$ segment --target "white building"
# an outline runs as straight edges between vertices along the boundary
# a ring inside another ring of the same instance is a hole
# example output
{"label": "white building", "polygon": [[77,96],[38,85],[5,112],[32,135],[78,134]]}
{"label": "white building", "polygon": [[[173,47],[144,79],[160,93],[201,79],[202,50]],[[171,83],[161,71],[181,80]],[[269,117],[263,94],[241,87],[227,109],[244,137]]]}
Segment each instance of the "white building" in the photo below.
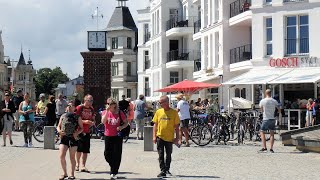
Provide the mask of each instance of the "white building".
{"label": "white building", "polygon": [[7,64],[5,61],[4,49],[4,45],[2,39],[2,32],[0,29],[0,95],[1,101],[4,94],[3,92],[9,88],[8,86],[7,79],[8,76],[6,75],[8,74],[7,71],[8,71]]}
{"label": "white building", "polygon": [[55,88],[55,96],[58,97],[58,94],[63,94],[64,96],[71,97],[75,94],[73,93],[77,93],[79,94],[80,89],[83,89],[84,81],[84,77],[79,75],[77,78],[72,79],[64,84],[58,84],[57,88]]}
{"label": "white building", "polygon": [[106,29],[108,33],[108,45],[107,49],[112,52],[114,52],[114,56],[111,60],[111,73],[112,77],[111,88],[111,96],[116,99],[120,100],[122,95],[135,99],[137,96],[137,32],[137,28],[128,7],[125,6],[125,1],[119,1],[119,6],[115,8],[115,9]]}

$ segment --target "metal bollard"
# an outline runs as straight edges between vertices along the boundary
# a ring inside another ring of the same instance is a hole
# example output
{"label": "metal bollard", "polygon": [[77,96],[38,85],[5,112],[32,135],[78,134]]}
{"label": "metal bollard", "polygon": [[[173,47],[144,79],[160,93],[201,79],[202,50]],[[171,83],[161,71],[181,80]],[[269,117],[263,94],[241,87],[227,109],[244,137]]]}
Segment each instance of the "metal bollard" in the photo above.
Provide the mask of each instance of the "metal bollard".
{"label": "metal bollard", "polygon": [[55,127],[53,126],[45,126],[44,129],[44,149],[53,149],[54,151],[55,147]]}
{"label": "metal bollard", "polygon": [[153,126],[144,126],[144,151],[152,151],[154,150],[153,139]]}

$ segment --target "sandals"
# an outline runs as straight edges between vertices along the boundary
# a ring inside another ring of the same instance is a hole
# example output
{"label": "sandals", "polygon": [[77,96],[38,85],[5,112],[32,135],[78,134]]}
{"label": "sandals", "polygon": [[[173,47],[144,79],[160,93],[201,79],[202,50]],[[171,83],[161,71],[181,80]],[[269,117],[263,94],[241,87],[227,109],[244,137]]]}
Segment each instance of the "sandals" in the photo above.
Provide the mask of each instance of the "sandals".
{"label": "sandals", "polygon": [[69,176],[68,179],[74,179],[72,180],[77,179],[73,176]]}
{"label": "sandals", "polygon": [[79,171],[79,166],[76,166],[75,169],[75,171]]}
{"label": "sandals", "polygon": [[69,177],[66,175],[61,175],[59,179],[60,180],[64,180]]}
{"label": "sandals", "polygon": [[87,168],[83,167],[81,170],[81,172],[83,172],[90,173],[90,172]]}

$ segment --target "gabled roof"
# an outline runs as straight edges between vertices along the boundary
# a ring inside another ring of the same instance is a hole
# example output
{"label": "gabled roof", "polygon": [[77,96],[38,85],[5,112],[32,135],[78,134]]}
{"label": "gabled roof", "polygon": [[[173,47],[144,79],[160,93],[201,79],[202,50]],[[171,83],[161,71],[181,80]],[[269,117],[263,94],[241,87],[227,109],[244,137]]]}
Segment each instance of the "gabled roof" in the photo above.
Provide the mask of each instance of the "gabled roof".
{"label": "gabled roof", "polygon": [[18,65],[26,65],[26,64],[23,53],[21,51],[20,57],[18,63]]}
{"label": "gabled roof", "polygon": [[120,6],[121,7],[116,7],[114,11],[112,16],[111,16],[110,20],[106,29],[107,31],[126,30],[138,31],[138,30],[128,7]]}

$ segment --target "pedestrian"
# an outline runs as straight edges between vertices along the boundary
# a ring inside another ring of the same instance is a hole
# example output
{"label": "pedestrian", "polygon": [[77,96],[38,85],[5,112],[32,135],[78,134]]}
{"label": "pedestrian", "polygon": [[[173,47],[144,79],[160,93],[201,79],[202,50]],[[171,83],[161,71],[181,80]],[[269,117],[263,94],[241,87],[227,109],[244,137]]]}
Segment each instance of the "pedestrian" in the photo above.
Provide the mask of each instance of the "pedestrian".
{"label": "pedestrian", "polygon": [[[76,114],[81,117],[83,124],[83,130],[79,137],[77,152],[76,159],[76,171],[79,171],[79,167],[81,164],[81,168],[80,171],[89,173],[90,172],[86,167],[86,163],[88,155],[90,152],[90,138],[91,140],[90,131],[90,127],[94,125],[95,121],[95,115],[93,105],[92,107],[93,101],[93,97],[89,94],[87,94],[84,98],[84,104],[76,107]],[[81,163],[80,161],[81,158]]]}
{"label": "pedestrian", "polygon": [[127,101],[125,97],[127,96],[123,95],[122,94],[122,99],[123,100],[119,101],[119,109],[125,113],[126,114],[127,114],[129,107],[130,106],[128,101]]}
{"label": "pedestrian", "polygon": [[265,132],[269,130],[270,132],[270,152],[273,153],[274,153],[273,147],[274,143],[274,139],[275,123],[276,123],[274,114],[275,109],[277,108],[280,114],[280,110],[278,106],[278,102],[274,99],[271,96],[271,90],[269,89],[268,88],[265,92],[265,98],[260,101],[259,105],[263,114],[263,119],[261,127],[260,134],[262,142],[262,149],[258,152],[266,152],[267,150],[266,143]]}
{"label": "pedestrian", "polygon": [[20,129],[20,125],[19,121],[20,117],[19,109],[20,103],[24,100],[24,96],[22,90],[18,90],[17,93],[17,95],[12,98],[12,100],[15,106],[16,112],[14,113],[15,127],[15,131],[19,131]]}
{"label": "pedestrian", "polygon": [[3,123],[3,128],[2,132],[3,140],[3,145],[1,146],[5,147],[6,145],[6,135],[8,134],[10,145],[13,145],[12,136],[12,128],[14,119],[13,115],[16,111],[14,104],[10,99],[10,95],[9,93],[5,93],[5,95],[4,99],[1,103],[1,105],[0,107],[2,107],[3,118],[1,119]]}
{"label": "pedestrian", "polygon": [[125,99],[129,102],[128,117],[127,115],[128,122],[131,128],[131,133],[132,131],[132,126],[133,128],[132,124],[134,117],[134,105],[131,101],[131,98],[130,98]]}
{"label": "pedestrian", "polygon": [[82,104],[81,103],[81,102],[78,98],[78,93],[74,93],[73,95],[74,99],[73,102],[74,100],[74,106],[76,107]]}
{"label": "pedestrian", "polygon": [[66,108],[68,104],[66,100],[65,101],[64,97],[61,93],[58,95],[58,99],[55,101],[56,105],[56,125],[57,125],[62,114],[64,114],[66,110]]}
{"label": "pedestrian", "polygon": [[[143,140],[143,130],[145,122],[145,110],[146,106],[144,100],[144,95],[140,94],[142,95],[139,95],[139,99],[135,101],[134,112],[134,117],[136,125],[137,139],[138,140]],[[140,133],[140,137],[139,135]]]}
{"label": "pedestrian", "polygon": [[55,115],[56,109],[55,96],[51,95],[50,94],[45,110],[43,114],[46,116],[47,124],[49,126],[54,126],[56,122],[56,113]]}
{"label": "pedestrian", "polygon": [[38,103],[37,104],[36,111],[36,115],[41,116],[45,115],[44,114],[45,109],[48,102],[45,100],[45,94],[43,93],[42,92],[39,96],[40,99]]}
{"label": "pedestrian", "polygon": [[110,173],[111,179],[117,179],[117,176],[118,172],[121,162],[122,150],[123,138],[121,132],[121,130],[128,126],[128,122],[125,115],[122,111],[119,111],[117,101],[113,99],[109,98],[107,102],[106,110],[102,113],[102,122],[105,126],[105,149],[104,153],[105,159],[109,164],[110,168]]}
{"label": "pedestrian", "polygon": [[[159,102],[162,108],[157,110],[153,118],[154,125],[153,128],[153,141],[156,145],[157,143],[157,148],[159,156],[159,161],[161,173],[156,177],[166,177],[167,174],[172,175],[170,172],[171,157],[173,146],[172,148],[173,143],[177,145],[179,148],[179,127],[180,121],[179,116],[177,111],[169,107],[169,98],[166,96],[161,96]],[[166,160],[164,160],[164,152],[166,152]],[[176,137],[174,139],[174,135],[175,133]]]}
{"label": "pedestrian", "polygon": [[313,99],[309,98],[308,101],[307,105],[306,106],[307,110],[306,115],[306,120],[305,127],[309,127],[311,125],[312,121],[312,116],[313,104],[314,106],[313,101]]}
{"label": "pedestrian", "polygon": [[30,100],[30,96],[29,93],[25,93],[24,97],[24,101],[20,103],[19,109],[19,113],[21,114],[19,119],[21,126],[22,132],[23,130],[25,145],[24,143],[23,147],[33,147],[32,140],[32,134],[34,126],[35,118],[34,120],[35,108],[34,103]]}
{"label": "pedestrian", "polygon": [[178,101],[177,106],[177,110],[180,120],[180,127],[179,132],[180,132],[179,136],[180,138],[180,142],[182,142],[182,135],[184,135],[186,143],[186,147],[188,147],[190,146],[189,141],[189,134],[188,130],[189,126],[189,122],[191,118],[190,115],[190,107],[188,103],[188,102],[183,99],[183,94],[178,94],[176,97]]}
{"label": "pedestrian", "polygon": [[[75,106],[71,103],[69,103],[65,114],[62,115],[59,121],[59,123],[57,127],[57,130],[60,135],[61,140],[60,143],[59,149],[60,153],[60,161],[63,172],[63,175],[60,176],[59,180],[70,179],[75,179],[74,172],[75,172],[76,162],[75,157],[77,149],[78,144],[77,140],[79,135],[82,131],[83,130],[83,126],[81,118],[77,115],[75,113]],[[68,177],[67,173],[66,156],[67,150],[69,150],[71,167],[71,176]]]}

